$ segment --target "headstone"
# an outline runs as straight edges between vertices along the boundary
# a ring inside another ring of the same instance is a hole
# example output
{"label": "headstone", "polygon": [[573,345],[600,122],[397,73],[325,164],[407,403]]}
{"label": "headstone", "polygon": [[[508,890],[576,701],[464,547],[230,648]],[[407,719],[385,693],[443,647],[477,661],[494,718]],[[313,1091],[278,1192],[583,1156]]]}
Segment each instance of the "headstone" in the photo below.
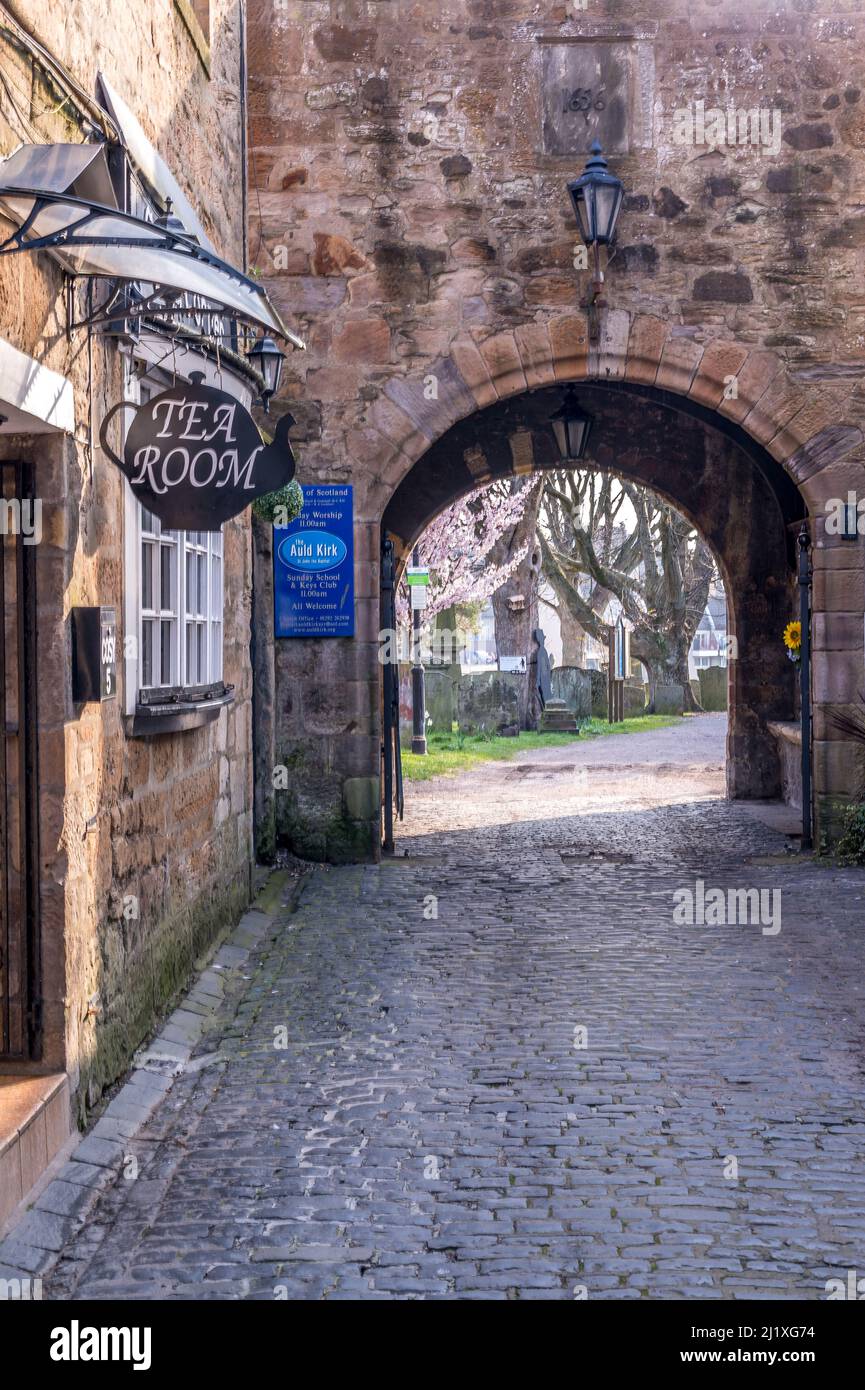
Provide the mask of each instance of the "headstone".
{"label": "headstone", "polygon": [[623,712],[625,717],[634,717],[642,715],[645,709],[645,694],[641,683],[636,685],[625,683],[623,690]]}
{"label": "headstone", "polygon": [[682,685],[678,683],[656,684],[655,691],[655,713],[659,715],[682,715],[684,711],[684,694]]}
{"label": "headstone", "polygon": [[552,698],[564,701],[573,712],[578,721],[591,718],[592,712],[592,673],[578,667],[562,666],[553,668],[551,675]]}
{"label": "headstone", "polygon": [[433,732],[451,733],[455,714],[455,686],[453,677],[449,668],[427,668],[425,672],[425,700],[428,731]]}
{"label": "headstone", "polygon": [[721,711],[727,709],[728,679],[728,672],[726,667],[720,666],[710,666],[699,670],[700,702],[705,711]]}
{"label": "headstone", "polygon": [[519,724],[520,699],[524,678],[519,675],[495,671],[462,675],[458,686],[457,717],[460,730],[467,733],[487,732],[498,733],[506,727]]}
{"label": "headstone", "polygon": [[589,674],[591,679],[591,713],[592,717],[606,720],[608,712],[608,696],[606,672],[599,670],[591,670]]}

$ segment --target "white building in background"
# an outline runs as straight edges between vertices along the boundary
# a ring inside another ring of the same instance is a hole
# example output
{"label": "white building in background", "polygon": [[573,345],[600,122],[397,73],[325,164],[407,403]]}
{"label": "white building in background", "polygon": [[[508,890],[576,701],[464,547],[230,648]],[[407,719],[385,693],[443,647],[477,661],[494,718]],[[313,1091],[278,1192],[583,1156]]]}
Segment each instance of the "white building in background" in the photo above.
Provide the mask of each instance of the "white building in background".
{"label": "white building in background", "polygon": [[705,612],[695,633],[689,654],[689,674],[694,677],[699,670],[712,666],[721,666],[726,667],[728,658],[727,637],[727,610],[725,590],[719,582],[711,590]]}

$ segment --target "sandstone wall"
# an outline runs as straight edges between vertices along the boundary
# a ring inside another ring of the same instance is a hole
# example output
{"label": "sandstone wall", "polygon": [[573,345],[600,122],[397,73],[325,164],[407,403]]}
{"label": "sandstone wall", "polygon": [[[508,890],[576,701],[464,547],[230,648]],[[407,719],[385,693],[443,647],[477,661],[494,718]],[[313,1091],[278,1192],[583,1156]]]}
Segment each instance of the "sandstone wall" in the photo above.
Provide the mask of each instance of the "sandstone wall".
{"label": "sandstone wall", "polygon": [[[469,412],[551,380],[625,378],[693,399],[735,421],[794,478],[813,517],[818,618],[815,630],[816,764],[822,812],[852,790],[851,749],[835,739],[831,708],[853,702],[862,682],[863,546],[840,545],[823,534],[825,500],[863,486],[862,277],[865,270],[865,14],[830,0],[634,0],[592,0],[585,11],[564,3],[384,0],[336,5],[254,0],[250,12],[250,86],[257,194],[252,204],[252,241],[269,291],[307,330],[311,351],[292,362],[283,391],[306,436],[301,479],[354,482],[358,508],[358,641],[337,656],[328,644],[300,644],[281,659],[291,684],[290,737],[303,746],[304,776],[326,775],[337,808],[340,777],[376,774],[379,742],[376,572],[379,522],[395,489],[434,441]],[[588,275],[574,268],[575,228],[564,185],[581,171],[595,119],[560,110],[555,74],[585,60],[576,88],[607,101],[598,129],[627,191],[599,348],[589,351],[578,303]],[[765,142],[699,148],[675,143],[675,112],[765,109]],[[307,717],[328,682],[326,728]]]}
{"label": "sandstone wall", "polygon": [[[149,740],[127,738],[122,715],[123,663],[119,661],[120,699],[78,707],[71,701],[69,609],[78,604],[115,604],[123,636],[123,498],[120,473],[98,449],[98,426],[107,407],[122,396],[121,360],[113,341],[79,331],[67,342],[61,275],[45,254],[0,258],[0,336],[71,380],[75,391],[76,437],[0,437],[0,449],[35,459],[45,536],[38,553],[42,923],[46,1001],[46,1062],[70,1069],[81,1110],[117,1075],[201,950],[248,900],[251,829],[251,685],[249,647],[251,565],[248,512],[224,530],[225,617],[224,678],[236,686],[236,702],[203,730]],[[220,253],[238,265],[242,258],[239,8],[234,0],[211,0],[210,76],[174,0],[91,0],[77,5],[31,0],[10,6],[92,97],[100,68],[127,102],[190,199]],[[21,140],[79,142],[88,132],[68,107],[59,112],[57,91],[6,36],[0,38],[0,58],[17,108],[0,92],[0,153],[9,153]],[[131,898],[138,901],[138,918],[123,915]]]}

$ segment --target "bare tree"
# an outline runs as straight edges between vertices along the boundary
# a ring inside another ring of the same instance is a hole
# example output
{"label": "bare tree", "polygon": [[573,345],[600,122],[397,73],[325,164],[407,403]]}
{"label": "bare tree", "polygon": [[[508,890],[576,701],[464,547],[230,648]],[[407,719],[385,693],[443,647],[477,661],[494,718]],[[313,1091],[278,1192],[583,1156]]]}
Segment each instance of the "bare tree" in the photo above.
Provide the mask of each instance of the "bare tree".
{"label": "bare tree", "polygon": [[687,654],[706,605],[715,568],[712,553],[687,519],[649,489],[597,469],[552,473],[545,484],[540,530],[543,570],[563,611],[586,632],[606,643],[609,627],[604,616],[614,598],[632,627],[631,653],[647,667],[652,702],[656,685],[673,682],[682,684],[686,709],[699,709],[690,685]]}

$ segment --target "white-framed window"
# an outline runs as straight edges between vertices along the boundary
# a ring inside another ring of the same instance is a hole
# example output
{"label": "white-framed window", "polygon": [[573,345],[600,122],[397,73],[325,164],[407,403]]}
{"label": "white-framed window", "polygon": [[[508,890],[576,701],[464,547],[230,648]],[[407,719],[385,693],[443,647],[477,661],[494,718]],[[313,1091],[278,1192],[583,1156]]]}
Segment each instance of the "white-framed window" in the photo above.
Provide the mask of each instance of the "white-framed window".
{"label": "white-framed window", "polygon": [[[217,684],[223,678],[223,538],[221,532],[171,530],[136,499],[125,482],[125,631],[126,713],[133,714],[142,694],[168,690],[192,690]],[[139,400],[145,401],[162,389],[162,383],[138,383]]]}

